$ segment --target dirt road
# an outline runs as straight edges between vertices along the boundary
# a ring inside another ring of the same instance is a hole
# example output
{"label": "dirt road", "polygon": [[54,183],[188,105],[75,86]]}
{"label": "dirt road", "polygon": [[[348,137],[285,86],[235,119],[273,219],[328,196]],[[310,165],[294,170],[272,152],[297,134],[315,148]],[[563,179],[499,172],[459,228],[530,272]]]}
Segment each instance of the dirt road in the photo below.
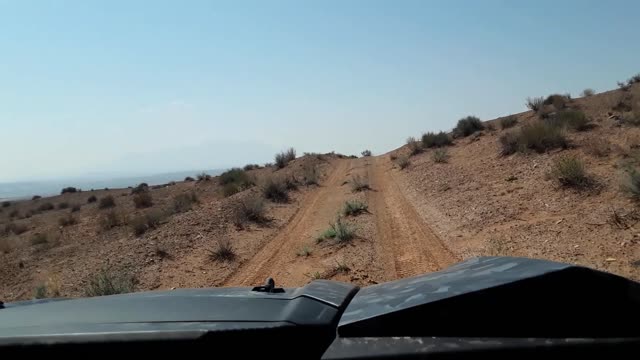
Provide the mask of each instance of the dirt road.
{"label": "dirt road", "polygon": [[369,263],[382,268],[386,280],[405,277],[438,270],[456,262],[456,258],[451,254],[406,199],[392,175],[392,165],[387,157],[373,157],[361,159],[345,159],[337,161],[331,169],[323,184],[303,199],[297,212],[287,224],[252,258],[247,261],[224,283],[228,286],[247,286],[261,284],[268,276],[277,279],[278,284],[284,286],[299,286],[309,282],[313,271],[333,261],[334,251],[325,252],[325,256],[300,257],[300,250],[314,245],[314,240],[336,216],[346,200],[353,196],[350,187],[344,184],[352,175],[358,173],[364,175],[369,179],[372,190],[367,192],[366,197],[374,224],[372,233],[367,235],[367,245],[373,244],[374,253]]}

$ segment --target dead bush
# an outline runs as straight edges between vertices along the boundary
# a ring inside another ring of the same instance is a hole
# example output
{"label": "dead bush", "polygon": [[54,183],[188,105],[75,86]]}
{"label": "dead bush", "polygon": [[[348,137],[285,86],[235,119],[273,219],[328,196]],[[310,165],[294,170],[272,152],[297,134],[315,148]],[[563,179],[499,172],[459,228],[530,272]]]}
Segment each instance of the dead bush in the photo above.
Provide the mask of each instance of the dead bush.
{"label": "dead bush", "polygon": [[520,152],[524,153],[530,151],[542,153],[552,149],[568,147],[568,141],[565,136],[563,130],[557,126],[553,126],[543,122],[529,124],[524,126],[520,129],[506,133],[499,138],[502,148],[501,155],[508,155],[516,152]]}
{"label": "dead bush", "polygon": [[48,235],[45,233],[35,233],[30,239],[30,243],[33,245],[39,245],[46,244],[48,241]]}
{"label": "dead bush", "polygon": [[403,155],[398,158],[396,162],[400,169],[404,169],[408,167],[410,165],[410,161],[408,156]]}
{"label": "dead bush", "polygon": [[79,212],[81,209],[81,205],[79,204],[74,204],[71,208],[71,210],[72,214],[74,212]]}
{"label": "dead bush", "polygon": [[54,205],[51,203],[49,202],[45,202],[47,203],[43,203],[38,206],[37,210],[41,212],[53,210],[54,209]]}
{"label": "dead bush", "polygon": [[7,235],[12,233],[16,235],[20,235],[28,230],[27,226],[13,222],[9,222],[9,223],[5,225],[2,234]]}
{"label": "dead bush", "polygon": [[590,88],[587,88],[583,90],[581,94],[582,97],[589,97],[594,95],[595,93],[595,91],[594,90]]}
{"label": "dead bush", "polygon": [[265,202],[261,197],[253,196],[238,202],[235,206],[234,211],[234,223],[238,226],[240,226],[246,222],[263,223],[267,221],[266,216]]}
{"label": "dead bush", "polygon": [[447,163],[449,158],[449,155],[446,149],[437,149],[433,151],[432,157],[434,162],[439,163]]}
{"label": "dead bush", "polygon": [[518,121],[517,117],[513,116],[509,116],[500,120],[500,125],[503,130],[505,129],[514,127],[518,122]]}
{"label": "dead bush", "polygon": [[558,181],[562,186],[580,189],[590,187],[593,183],[592,179],[587,175],[584,167],[584,163],[574,156],[565,156],[556,160],[550,173],[551,177]]}
{"label": "dead bush", "polygon": [[202,173],[197,174],[196,179],[197,177],[197,182],[204,182],[209,181],[211,180],[211,176],[208,174],[204,172],[200,172]]}
{"label": "dead bush", "polygon": [[276,166],[280,169],[285,167],[288,163],[296,159],[296,152],[294,148],[290,148],[285,151],[276,154],[274,158]]}
{"label": "dead bush", "polygon": [[95,195],[91,195],[87,200],[88,203],[92,203],[97,201],[97,197]]}
{"label": "dead bush", "polygon": [[597,137],[589,140],[585,148],[585,152],[593,156],[598,157],[607,157],[611,152],[611,143],[606,139],[601,137]]}
{"label": "dead bush", "polygon": [[135,276],[124,270],[117,271],[110,268],[105,268],[89,278],[88,284],[85,290],[85,296],[89,297],[113,295],[133,292],[137,283]]}
{"label": "dead bush", "polygon": [[60,226],[65,227],[77,224],[79,222],[78,221],[74,216],[70,214],[65,214],[67,215],[64,215],[58,219],[58,222]]}
{"label": "dead bush", "polygon": [[224,238],[217,241],[215,246],[212,250],[208,250],[210,255],[209,255],[212,260],[217,261],[230,261],[234,260],[236,256],[235,251],[233,247],[229,238]]}
{"label": "dead bush", "polygon": [[98,206],[99,209],[107,209],[115,207],[115,200],[113,196],[109,195],[106,196],[100,199]]}
{"label": "dead bush", "polygon": [[173,213],[180,213],[185,212],[191,210],[193,204],[198,203],[198,198],[194,191],[189,193],[182,193],[174,196],[172,200],[172,206],[171,208]]}
{"label": "dead bush", "polygon": [[100,219],[100,226],[104,231],[109,230],[116,227],[124,225],[127,223],[127,219],[125,215],[118,211],[114,210],[110,210],[103,215]]}
{"label": "dead bush", "polygon": [[262,187],[262,192],[265,198],[277,203],[283,203],[288,202],[289,198],[286,185],[282,178],[272,177],[268,177],[265,181]]}
{"label": "dead bush", "polygon": [[413,137],[409,137],[406,142],[410,152],[410,156],[416,155],[420,153],[422,150],[421,144]]}
{"label": "dead bush", "polygon": [[571,99],[570,95],[566,94],[567,95],[553,94],[547,97],[543,102],[544,105],[549,105],[553,106],[556,110],[561,110],[566,108]]}
{"label": "dead bush", "polygon": [[303,181],[304,185],[308,186],[313,185],[318,185],[319,181],[319,173],[317,167],[310,164],[306,164],[303,168],[302,173]]}
{"label": "dead bush", "polygon": [[371,189],[367,179],[359,175],[353,175],[350,182],[351,184],[351,188],[353,192],[358,192],[362,191],[369,190]]}
{"label": "dead bush", "polygon": [[533,98],[527,98],[526,101],[526,105],[528,109],[535,111],[533,112],[537,112],[542,109],[542,108],[544,104],[544,98],[542,97],[535,97]]}

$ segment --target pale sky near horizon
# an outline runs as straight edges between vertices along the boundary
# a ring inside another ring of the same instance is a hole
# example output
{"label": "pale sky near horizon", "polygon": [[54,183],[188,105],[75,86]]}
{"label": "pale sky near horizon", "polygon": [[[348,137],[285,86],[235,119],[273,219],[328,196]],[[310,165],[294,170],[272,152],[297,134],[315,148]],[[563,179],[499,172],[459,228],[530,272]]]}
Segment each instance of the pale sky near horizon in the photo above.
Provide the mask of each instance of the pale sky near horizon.
{"label": "pale sky near horizon", "polygon": [[208,169],[270,161],[275,152],[293,145],[298,151],[359,154],[365,147],[379,154],[401,146],[409,135],[417,136],[426,131],[451,129],[459,118],[473,114],[485,120],[525,110],[524,98],[558,92],[577,95],[587,87],[603,92],[640,71],[637,20],[640,1],[376,1],[372,0],[284,1],[8,1],[0,0],[0,182],[78,176],[95,173],[131,175],[197,169]]}

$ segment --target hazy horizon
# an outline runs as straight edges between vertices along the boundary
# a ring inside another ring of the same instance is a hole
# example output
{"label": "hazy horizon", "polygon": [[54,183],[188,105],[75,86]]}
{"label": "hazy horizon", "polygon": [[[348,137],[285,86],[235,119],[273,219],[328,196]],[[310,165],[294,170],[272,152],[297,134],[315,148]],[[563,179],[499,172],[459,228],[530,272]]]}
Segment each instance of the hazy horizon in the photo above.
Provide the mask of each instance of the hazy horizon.
{"label": "hazy horizon", "polygon": [[626,79],[638,72],[635,20],[640,1],[580,1],[520,3],[505,1],[455,1],[443,3],[424,1],[345,1],[300,2],[292,1],[190,2],[114,1],[0,1],[0,80],[0,123],[2,127],[0,183],[80,176],[95,173],[128,175],[162,173],[201,168],[215,169],[271,161],[275,153],[291,146],[302,152],[337,152],[356,155],[366,148],[378,154],[402,145],[408,136],[418,136],[425,131],[450,130],[459,118],[473,114],[484,120],[527,110],[524,104],[526,97],[568,92],[575,96],[588,87],[599,92],[615,88],[616,81]]}

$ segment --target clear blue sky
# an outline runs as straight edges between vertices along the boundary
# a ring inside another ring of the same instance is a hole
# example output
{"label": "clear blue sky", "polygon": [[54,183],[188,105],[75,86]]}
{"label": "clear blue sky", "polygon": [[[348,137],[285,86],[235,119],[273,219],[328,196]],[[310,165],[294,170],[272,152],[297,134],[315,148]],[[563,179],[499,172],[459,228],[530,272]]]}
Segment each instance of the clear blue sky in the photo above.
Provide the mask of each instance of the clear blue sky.
{"label": "clear blue sky", "polygon": [[56,1],[0,0],[0,181],[72,176],[98,172],[127,174],[221,167],[270,160],[275,151],[291,146],[301,151],[357,153],[368,147],[378,154],[402,145],[408,135],[418,136],[424,131],[450,129],[460,117],[471,114],[487,119],[525,110],[524,98],[558,92],[577,94],[587,86],[602,91],[640,71],[637,21],[639,1],[341,1]]}

